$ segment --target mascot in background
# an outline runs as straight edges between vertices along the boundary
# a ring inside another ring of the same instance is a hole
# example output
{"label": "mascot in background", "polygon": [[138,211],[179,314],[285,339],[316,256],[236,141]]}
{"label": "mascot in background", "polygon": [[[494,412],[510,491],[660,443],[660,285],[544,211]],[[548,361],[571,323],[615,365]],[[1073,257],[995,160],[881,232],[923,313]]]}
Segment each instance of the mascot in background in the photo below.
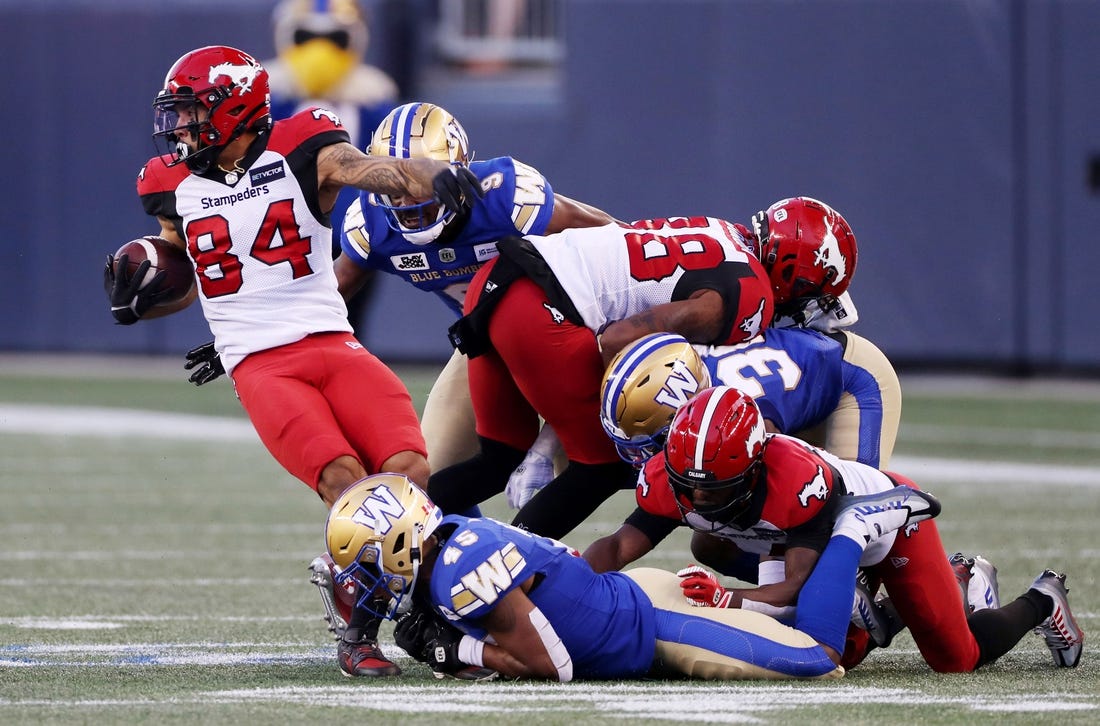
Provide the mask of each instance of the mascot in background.
{"label": "mascot in background", "polygon": [[[307,107],[321,106],[336,112],[358,149],[367,149],[371,133],[397,104],[399,91],[395,81],[382,70],[364,62],[370,34],[363,12],[356,0],[282,0],[273,11],[274,38],[277,57],[262,63],[269,73],[273,118],[286,118]],[[360,339],[366,340],[365,309],[374,287],[372,278],[348,304],[349,319]],[[339,236],[346,210],[357,195],[354,189],[346,188],[340,193],[331,216],[333,254],[339,253]]]}

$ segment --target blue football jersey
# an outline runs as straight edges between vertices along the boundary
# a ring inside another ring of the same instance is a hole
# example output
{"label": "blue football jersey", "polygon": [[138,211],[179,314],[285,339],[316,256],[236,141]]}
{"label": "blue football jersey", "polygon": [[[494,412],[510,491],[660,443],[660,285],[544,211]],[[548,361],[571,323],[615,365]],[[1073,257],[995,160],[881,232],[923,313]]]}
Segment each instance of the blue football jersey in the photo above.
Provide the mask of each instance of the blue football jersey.
{"label": "blue football jersey", "polygon": [[803,328],[768,328],[759,336],[744,343],[732,346],[694,346],[705,362],[715,385],[727,385],[744,391],[755,399],[765,418],[771,420],[782,433],[793,435],[824,422],[838,407],[843,396],[849,395],[859,407],[858,461],[878,468],[880,455],[879,442],[883,424],[883,401],[879,382],[872,371],[844,360],[845,348],[841,343],[815,330]]}
{"label": "blue football jersey", "polygon": [[784,433],[792,434],[820,423],[836,408],[844,391],[843,348],[841,344],[816,331],[802,328],[768,328],[759,336],[737,346],[695,347],[701,354],[714,383],[736,388],[755,398],[765,418],[771,420]]}
{"label": "blue football jersey", "polygon": [[[347,131],[353,145],[360,149],[369,145],[373,131],[393,108],[393,102],[388,100],[365,104],[341,100],[327,99],[323,101],[290,97],[273,93],[271,99],[271,117],[276,120],[287,118],[307,108],[314,106],[321,106],[336,113]],[[349,185],[340,190],[333,208],[330,213],[330,225],[333,229],[331,244],[334,251],[339,251],[341,234],[347,210],[358,197],[359,190]]]}
{"label": "blue football jersey", "polygon": [[466,224],[453,240],[417,245],[408,241],[390,226],[384,209],[371,203],[367,192],[360,193],[358,202],[348,210],[347,221],[341,237],[341,250],[360,265],[398,276],[420,289],[437,294],[457,315],[461,315],[466,290],[472,277],[484,263],[498,255],[496,241],[511,235],[541,235],[546,231],[553,211],[553,191],[549,182],[537,170],[509,157],[499,157],[483,161],[470,162],[469,168],[480,180],[486,196],[473,206]]}
{"label": "blue football jersey", "polygon": [[444,531],[450,524],[457,527],[443,545],[435,562],[430,581],[430,596],[434,607],[465,632],[480,639],[487,634],[476,622],[491,610],[499,598],[535,575],[537,584],[527,594],[551,624],[570,654],[576,678],[627,678],[645,674],[651,666],[656,646],[656,619],[652,602],[635,582],[619,572],[597,574],[575,551],[560,543],[493,520],[447,515],[437,531]]}

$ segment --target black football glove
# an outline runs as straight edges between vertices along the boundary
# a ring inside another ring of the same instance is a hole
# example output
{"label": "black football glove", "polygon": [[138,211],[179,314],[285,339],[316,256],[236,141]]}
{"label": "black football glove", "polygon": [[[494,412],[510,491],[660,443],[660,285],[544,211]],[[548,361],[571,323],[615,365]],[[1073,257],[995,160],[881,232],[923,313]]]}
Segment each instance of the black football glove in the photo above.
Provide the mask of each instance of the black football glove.
{"label": "black football glove", "polygon": [[427,664],[435,673],[452,676],[469,666],[458,658],[459,645],[464,633],[434,612],[421,607],[414,607],[412,611],[398,621],[394,630],[394,639],[397,645],[419,662]]}
{"label": "black football glove", "polygon": [[428,663],[427,648],[428,642],[434,638],[437,627],[433,613],[414,606],[412,611],[403,616],[396,622],[393,634],[395,643],[404,650],[415,660],[422,663]]}
{"label": "black football glove", "polygon": [[457,213],[462,213],[470,209],[479,200],[484,196],[484,192],[477,177],[466,166],[452,165],[448,170],[440,172],[434,177],[432,183],[435,196],[448,210]]}
{"label": "black football glove", "polygon": [[460,640],[465,636],[463,632],[447,623],[440,623],[440,627],[436,629],[435,637],[427,642],[426,654],[428,658],[427,663],[436,674],[452,675],[466,668],[468,664],[462,662],[458,656]]}
{"label": "black football glove", "polygon": [[112,314],[118,324],[130,325],[136,322],[152,307],[165,299],[170,290],[161,288],[168,274],[164,271],[159,271],[143,288],[141,284],[151,264],[149,260],[142,261],[132,276],[128,270],[128,255],[124,254],[118,258],[117,265],[112,255],[108,255],[104,271],[104,287],[110,301]]}
{"label": "black football glove", "polygon": [[195,385],[200,386],[216,379],[224,374],[225,370],[218,353],[213,346],[215,342],[211,341],[194,348],[186,353],[185,370],[197,369],[189,376],[189,381]]}

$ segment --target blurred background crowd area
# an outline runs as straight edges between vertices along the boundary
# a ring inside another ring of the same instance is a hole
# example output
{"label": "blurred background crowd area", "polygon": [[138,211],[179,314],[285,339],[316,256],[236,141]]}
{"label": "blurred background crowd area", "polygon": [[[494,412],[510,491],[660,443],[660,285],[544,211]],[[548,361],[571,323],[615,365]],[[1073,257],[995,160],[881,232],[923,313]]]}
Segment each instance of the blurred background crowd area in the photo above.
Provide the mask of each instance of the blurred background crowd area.
{"label": "blurred background crowd area", "polygon": [[[1093,283],[1100,268],[1100,146],[1099,3],[1065,0],[480,0],[307,0],[279,5],[270,0],[36,0],[0,0],[4,97],[14,101],[0,120],[9,180],[0,199],[0,302],[10,322],[0,328],[0,351],[179,355],[210,336],[198,308],[123,330],[112,324],[99,280],[103,259],[127,240],[156,230],[133,191],[136,172],[153,153],[151,103],[169,66],[184,52],[209,43],[238,46],[273,68],[273,96],[328,96],[374,108],[359,118],[337,109],[362,146],[383,110],[410,100],[430,100],[454,112],[467,131],[477,158],[510,155],[542,170],[558,192],[599,206],[621,219],[706,214],[741,222],[778,199],[802,194],[822,199],[843,213],[856,231],[861,256],[851,291],[861,316],[855,330],[876,342],[899,368],[986,370],[1018,375],[1100,374],[1100,336],[1095,332]],[[367,347],[389,361],[438,362],[447,357],[449,313],[435,300],[393,280],[378,280],[356,326]],[[333,42],[332,76],[312,89],[294,88],[296,66],[312,58],[319,38]],[[343,4],[355,7],[349,30],[285,20]],[[360,72],[364,96],[335,97],[341,72]]]}

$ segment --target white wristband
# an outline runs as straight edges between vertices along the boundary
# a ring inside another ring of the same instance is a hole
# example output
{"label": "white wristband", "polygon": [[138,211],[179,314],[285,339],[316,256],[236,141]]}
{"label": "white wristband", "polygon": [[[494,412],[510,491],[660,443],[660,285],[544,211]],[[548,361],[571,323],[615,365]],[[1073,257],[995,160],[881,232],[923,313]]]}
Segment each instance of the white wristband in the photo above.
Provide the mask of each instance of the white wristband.
{"label": "white wristband", "polygon": [[459,642],[458,649],[458,654],[459,660],[466,664],[480,667],[484,667],[483,656],[485,642],[468,635],[464,635]]}
{"label": "white wristband", "polygon": [[758,566],[758,575],[757,586],[769,585],[784,581],[786,577],[785,572],[785,561],[781,559],[777,560],[765,560],[760,562]]}

